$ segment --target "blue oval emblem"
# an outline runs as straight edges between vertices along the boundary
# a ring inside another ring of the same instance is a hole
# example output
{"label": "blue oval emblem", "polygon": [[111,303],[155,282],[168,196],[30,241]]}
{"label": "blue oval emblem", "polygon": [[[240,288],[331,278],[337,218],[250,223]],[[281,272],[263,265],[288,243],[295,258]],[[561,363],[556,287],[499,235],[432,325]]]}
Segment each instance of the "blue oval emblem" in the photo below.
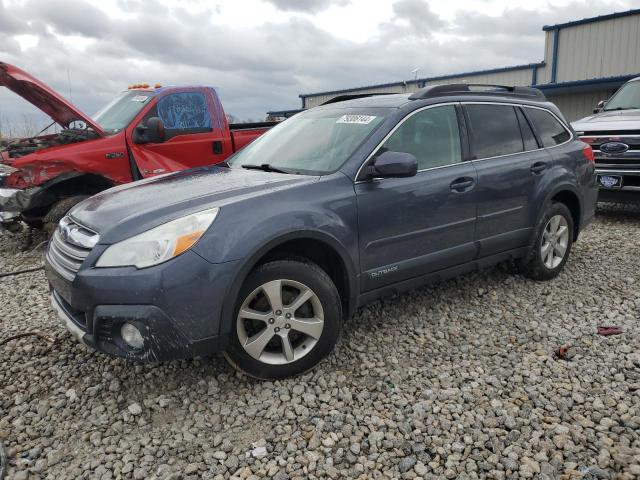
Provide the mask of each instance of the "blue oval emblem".
{"label": "blue oval emblem", "polygon": [[607,154],[618,154],[626,152],[629,148],[629,145],[621,142],[607,142],[600,145],[600,151]]}

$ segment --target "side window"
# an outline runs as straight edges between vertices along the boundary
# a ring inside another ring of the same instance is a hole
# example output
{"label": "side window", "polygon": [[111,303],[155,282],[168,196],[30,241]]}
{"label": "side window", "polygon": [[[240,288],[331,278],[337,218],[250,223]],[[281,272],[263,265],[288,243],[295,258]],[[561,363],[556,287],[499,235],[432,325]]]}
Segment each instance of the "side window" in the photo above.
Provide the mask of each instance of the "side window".
{"label": "side window", "polygon": [[538,135],[542,142],[544,147],[551,147],[565,142],[570,139],[570,134],[564,126],[549,112],[545,110],[534,108],[527,108],[526,113],[532,121],[534,127]]}
{"label": "side window", "polygon": [[469,104],[465,106],[470,122],[471,135],[477,159],[485,158],[522,152],[524,150],[523,141],[514,107],[506,105]]}
{"label": "side window", "polygon": [[419,170],[458,163],[462,161],[459,129],[455,107],[450,105],[426,109],[413,115],[405,121],[400,126],[387,140],[381,147],[381,151],[393,151],[409,153],[416,157]]}
{"label": "side window", "polygon": [[524,143],[524,147],[525,151],[529,151],[534,150],[540,148],[538,144],[534,134],[528,121],[520,108],[516,108],[517,116]]}
{"label": "side window", "polygon": [[157,116],[163,121],[167,139],[174,137],[178,135],[209,132],[212,131],[211,124],[211,118],[206,99],[203,93],[199,92],[184,92],[171,94],[161,98],[145,117],[145,122],[149,117]]}

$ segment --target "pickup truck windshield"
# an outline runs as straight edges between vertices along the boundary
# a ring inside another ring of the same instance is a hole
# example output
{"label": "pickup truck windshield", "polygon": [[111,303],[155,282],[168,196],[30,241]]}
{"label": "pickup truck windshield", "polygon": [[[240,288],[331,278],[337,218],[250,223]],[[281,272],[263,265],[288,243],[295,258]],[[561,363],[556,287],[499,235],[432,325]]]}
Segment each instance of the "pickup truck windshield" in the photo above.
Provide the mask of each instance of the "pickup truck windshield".
{"label": "pickup truck windshield", "polygon": [[94,120],[102,127],[105,132],[112,134],[117,133],[128,126],[133,119],[154,96],[152,92],[131,90],[122,93],[93,116]]}
{"label": "pickup truck windshield", "polygon": [[315,109],[300,113],[276,126],[230,158],[228,163],[233,167],[255,168],[262,165],[267,170],[299,174],[322,175],[338,170],[350,156],[379,125],[390,110],[386,108],[357,109],[353,108],[337,108],[333,109]]}
{"label": "pickup truck windshield", "polygon": [[636,109],[640,109],[640,81],[631,81],[622,86],[618,92],[608,101],[604,109],[606,111],[615,110]]}

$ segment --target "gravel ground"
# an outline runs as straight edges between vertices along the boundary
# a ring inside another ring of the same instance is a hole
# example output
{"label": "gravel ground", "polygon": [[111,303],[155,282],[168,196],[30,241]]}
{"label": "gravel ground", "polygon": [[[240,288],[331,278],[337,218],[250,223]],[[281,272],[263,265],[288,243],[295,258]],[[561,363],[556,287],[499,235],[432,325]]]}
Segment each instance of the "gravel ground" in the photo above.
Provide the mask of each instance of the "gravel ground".
{"label": "gravel ground", "polygon": [[[37,337],[20,338],[0,347],[0,439],[4,439],[10,460],[8,478],[174,479],[205,478],[301,478],[450,478],[628,479],[640,477],[640,208],[605,206],[574,248],[565,272],[554,281],[538,284],[513,274],[509,267],[501,267],[381,301],[360,310],[346,326],[336,352],[316,370],[304,376],[277,382],[257,382],[234,373],[220,358],[153,364],[132,364],[88,351],[69,337],[49,307],[46,282],[42,271],[0,279],[0,342],[13,334],[36,329],[56,337],[53,345]],[[19,253],[20,236],[0,237],[0,273],[40,264],[42,251]],[[600,325],[618,325],[625,333],[605,338],[595,333]],[[562,344],[570,344],[566,361],[554,358],[554,352]]]}

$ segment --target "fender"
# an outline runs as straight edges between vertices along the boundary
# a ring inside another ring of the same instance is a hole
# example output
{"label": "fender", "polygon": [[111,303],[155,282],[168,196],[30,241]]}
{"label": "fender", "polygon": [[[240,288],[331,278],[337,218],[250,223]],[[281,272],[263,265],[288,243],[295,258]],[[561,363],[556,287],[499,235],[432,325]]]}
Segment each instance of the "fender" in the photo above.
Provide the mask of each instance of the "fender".
{"label": "fender", "polygon": [[233,315],[235,310],[236,296],[248,274],[255,266],[268,252],[290,240],[303,239],[313,239],[324,243],[335,250],[341,259],[346,270],[349,290],[348,307],[347,316],[351,317],[355,309],[359,280],[359,276],[345,247],[333,236],[325,232],[314,229],[305,229],[277,235],[251,252],[241,263],[225,294],[222,310],[219,335],[224,336],[229,332],[233,324]]}
{"label": "fender", "polygon": [[[551,199],[561,192],[570,192],[577,198],[579,210],[578,215],[579,223],[574,234],[574,238],[576,238],[582,223],[583,201],[582,195],[575,185],[576,178],[567,172],[560,171],[559,174],[551,178],[546,182],[541,182],[536,193],[536,203],[539,207],[537,211],[534,225],[537,226],[544,213],[546,207],[551,201]],[[536,230],[534,227],[529,243],[532,244],[535,242]]]}
{"label": "fender", "polygon": [[[94,187],[103,186],[107,189],[114,184],[106,178],[99,175],[88,174],[83,172],[72,171],[62,173],[51,179],[37,186],[18,191],[15,195],[1,199],[0,207],[5,211],[16,211],[21,213],[40,208],[46,208],[50,206],[58,199],[59,193],[64,187],[65,183],[84,177],[87,179],[87,187]],[[78,193],[97,193],[94,188],[88,188]]]}

